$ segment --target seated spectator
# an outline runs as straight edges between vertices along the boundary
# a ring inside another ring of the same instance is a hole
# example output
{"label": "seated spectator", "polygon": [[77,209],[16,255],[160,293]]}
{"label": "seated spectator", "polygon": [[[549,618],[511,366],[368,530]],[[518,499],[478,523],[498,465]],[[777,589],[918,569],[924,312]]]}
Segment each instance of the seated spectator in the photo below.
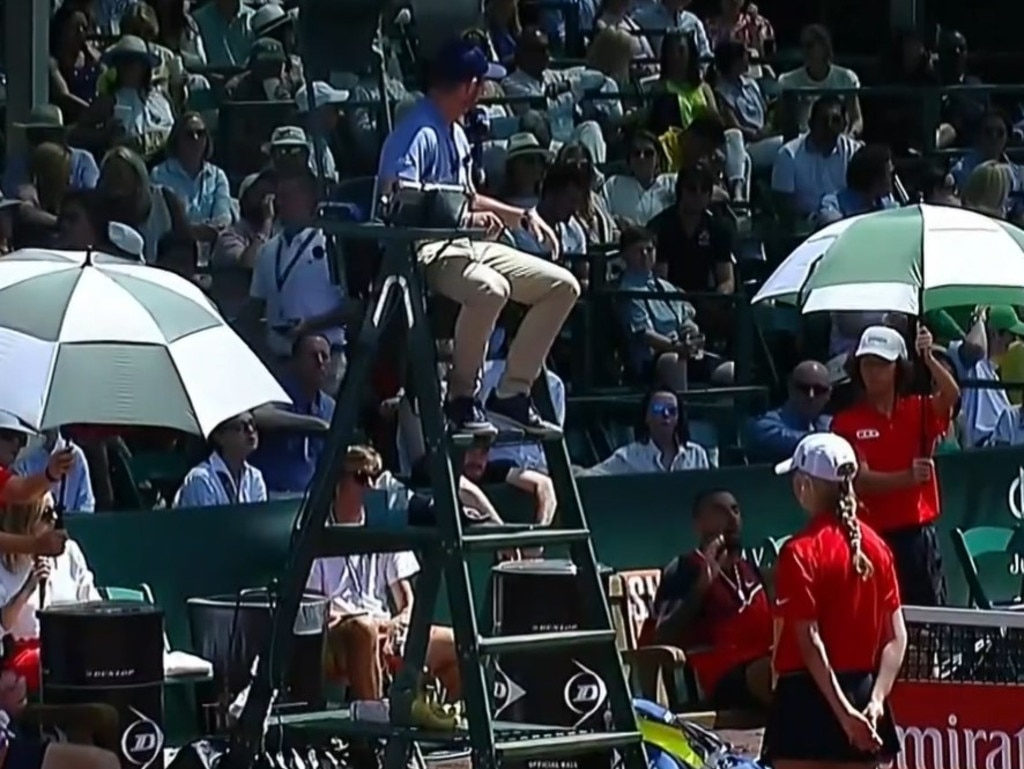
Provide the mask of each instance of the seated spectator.
{"label": "seated spectator", "polygon": [[951,343],[947,352],[956,378],[963,383],[961,390],[961,412],[958,420],[962,442],[965,448],[978,447],[986,444],[994,433],[999,417],[1011,404],[1003,388],[970,386],[970,381],[999,382],[999,372],[994,359],[1006,353],[1011,343],[1024,336],[1024,325],[1013,308],[1008,306],[994,306],[976,310],[974,321],[964,340]]}
{"label": "seated spectator", "polygon": [[[121,20],[121,29],[122,35],[136,36],[146,44],[147,48],[160,62],[153,69],[152,85],[162,90],[173,105],[180,108],[186,103],[188,78],[182,60],[175,52],[159,43],[159,22],[153,8],[147,2],[137,2],[126,9]],[[108,92],[109,82],[115,74],[109,69],[100,79],[97,91],[101,94]]]}
{"label": "seated spectator", "polygon": [[771,167],[784,140],[767,122],[767,106],[757,80],[747,74],[750,67],[747,50],[742,43],[735,41],[726,41],[718,44],[715,50],[715,66],[717,73],[714,89],[719,112],[725,126],[742,132],[746,151],[750,157],[753,166],[757,169]]}
{"label": "seated spectator", "polygon": [[600,12],[594,24],[598,37],[603,30],[608,29],[626,33],[630,42],[630,48],[631,58],[638,63],[641,72],[646,72],[650,73],[655,65],[656,58],[652,47],[639,24],[628,14],[633,4],[629,0],[606,0],[601,4]]}
{"label": "seated spectator", "polygon": [[[420,572],[415,554],[407,552],[369,553],[316,559],[312,565],[306,589],[330,597],[325,674],[331,680],[346,679],[352,700],[378,700],[385,695],[381,682],[383,653],[398,654],[411,618],[414,596],[411,580]],[[339,525],[357,526],[366,524],[365,491],[380,472],[380,456],[365,447],[353,447],[348,452],[336,489],[332,520]],[[432,626],[426,656],[426,670],[441,681],[449,698],[455,701],[461,696],[458,659],[451,628]]]}
{"label": "seated spectator", "polygon": [[655,87],[659,92],[655,97],[648,120],[647,127],[658,136],[673,128],[685,129],[696,117],[704,115],[719,116],[713,88],[704,79],[699,57],[695,51],[693,39],[683,34],[674,32],[665,36],[660,53],[660,77]]}
{"label": "seated spectator", "polygon": [[969,210],[999,219],[1007,219],[1014,199],[1012,195],[1015,182],[1013,167],[1009,164],[996,161],[985,161],[973,169],[962,190],[962,206]]}
{"label": "seated spectator", "polygon": [[318,183],[308,168],[303,167],[293,172],[276,174],[275,206],[282,231],[267,242],[256,257],[250,291],[252,317],[265,317],[265,347],[271,363],[287,365],[296,339],[310,333],[322,335],[330,342],[331,350],[324,390],[336,393],[344,372],[345,323],[348,311],[344,293],[331,279],[324,232],[312,226],[318,204]]}
{"label": "seated spectator", "polygon": [[120,131],[144,157],[151,157],[164,147],[175,123],[174,109],[166,95],[152,84],[154,69],[160,64],[159,58],[150,51],[146,43],[136,36],[126,35],[120,39],[104,53],[104,61],[115,70],[116,74],[111,86],[112,102],[108,116]]}
{"label": "seated spectator", "polygon": [[595,155],[583,140],[565,143],[559,150],[555,157],[554,165],[574,169],[578,173],[585,184],[587,192],[581,199],[574,215],[583,228],[588,244],[599,245],[614,243],[618,236],[614,223],[597,191],[600,185],[600,176],[596,166]]}
{"label": "seated spectator", "polygon": [[[310,168],[316,174],[333,182],[338,182],[338,172],[331,146],[331,141],[337,130],[340,118],[339,113],[340,105],[349,99],[349,91],[335,89],[321,81],[313,81],[312,86],[312,111],[310,111],[310,99],[304,85],[296,93],[295,100],[299,113],[303,115],[306,126],[307,137],[310,143]],[[323,168],[318,167],[322,161]]]}
{"label": "seated spectator", "polygon": [[286,58],[282,83],[289,93],[296,93],[305,81],[301,58],[297,55],[296,34],[295,25],[298,13],[298,8],[287,11],[278,3],[266,3],[258,8],[251,21],[254,36],[257,40],[267,38],[275,40],[281,44]]}
{"label": "seated spectator", "polygon": [[159,32],[157,41],[180,56],[186,69],[192,71],[200,70],[207,65],[206,53],[197,24],[186,6],[178,0],[152,0],[151,4],[157,15]]}
{"label": "seated spectator", "polygon": [[615,83],[620,92],[625,92],[632,87],[632,52],[633,38],[629,33],[617,28],[605,28],[597,31],[587,50],[586,64],[588,68],[601,73]]}
{"label": "seated spectator", "polygon": [[224,317],[230,320],[236,319],[247,301],[253,268],[259,251],[273,235],[274,221],[274,184],[271,173],[265,172],[246,177],[238,188],[239,219],[220,232],[214,246],[211,259],[214,270],[212,294]]}
{"label": "seated spectator", "polygon": [[89,40],[90,22],[88,10],[72,3],[63,3],[54,13],[49,26],[49,89],[54,106],[73,123],[86,111],[97,94],[97,83],[102,70],[100,53]]}
{"label": "seated spectator", "polygon": [[519,13],[518,0],[486,0],[483,7],[485,32],[489,49],[490,58],[507,67],[513,63],[516,50],[516,42],[522,30],[522,26]]}
{"label": "seated spectator", "polygon": [[778,463],[792,456],[795,447],[808,433],[829,431],[830,418],[823,413],[828,404],[832,389],[828,368],[817,361],[808,360],[800,363],[792,370],[788,382],[788,397],[783,405],[751,420],[747,427],[744,447],[751,462]]}
{"label": "seated spectator", "polygon": [[505,157],[505,166],[499,198],[508,203],[526,208],[532,207],[537,204],[541,184],[546,168],[552,157],[551,151],[541,145],[533,134],[525,132],[518,132],[509,137]]}
{"label": "seated spectator", "polygon": [[61,507],[62,511],[69,513],[94,513],[96,504],[91,482],[89,466],[83,451],[77,444],[61,435],[59,430],[49,430],[44,433],[44,440],[33,447],[23,451],[13,466],[13,470],[20,475],[32,475],[44,472],[51,455],[56,448],[71,450],[75,462],[65,477],[51,486],[53,501]]}
{"label": "seated spectator", "polygon": [[[706,368],[708,364],[703,358],[703,336],[694,319],[696,311],[690,303],[680,299],[630,297],[620,302],[621,321],[629,343],[629,368],[637,382],[662,383],[677,391],[686,390],[690,368]],[[625,267],[618,286],[620,290],[633,292],[678,291],[676,287],[654,273],[655,249],[652,237],[645,229],[627,228],[620,237],[619,248]]]}
{"label": "seated spectator", "polygon": [[993,161],[1008,165],[1012,172],[1014,193],[1022,189],[1022,178],[1024,174],[1019,166],[1011,162],[1006,154],[1010,128],[1009,121],[1003,113],[994,110],[986,113],[983,117],[979,127],[973,138],[972,147],[952,166],[951,171],[958,190],[963,194],[968,178],[973,170],[986,161]]}
{"label": "seated spectator", "polygon": [[708,453],[704,447],[689,440],[687,422],[680,412],[678,400],[673,391],[656,389],[645,395],[641,405],[642,418],[635,430],[636,440],[615,450],[611,456],[589,469],[581,471],[581,475],[611,475],[672,472],[706,469],[710,467]]}
{"label": "seated spectator", "polygon": [[841,102],[836,97],[824,96],[815,101],[811,109],[810,131],[784,144],[777,156],[773,166],[771,185],[780,213],[787,218],[806,217],[818,212],[823,196],[836,194],[845,187],[848,165],[861,143],[844,133],[845,119]]}
{"label": "seated spectator", "polygon": [[734,41],[756,55],[759,62],[768,54],[774,53],[775,43],[775,32],[769,20],[760,14],[756,5],[748,0],[719,0],[719,14],[706,20],[705,25],[710,45],[713,50],[723,42]]}
{"label": "seated spectator", "polygon": [[654,599],[653,612],[655,623],[652,642],[682,648],[692,666],[704,697],[715,709],[735,709],[762,710],[770,703],[773,685],[771,666],[773,635],[772,613],[761,576],[753,565],[743,557],[742,518],[739,504],[731,492],[718,489],[699,493],[693,504],[693,516],[698,544],[697,549],[679,556],[665,567]]}
{"label": "seated spectator", "polygon": [[817,215],[818,224],[825,225],[856,215],[899,207],[892,195],[894,169],[891,153],[887,145],[869,144],[858,149],[850,159],[847,167],[845,187],[834,194],[828,194],[822,197]]}
{"label": "seated spectator", "polygon": [[6,255],[14,250],[14,224],[15,218],[24,207],[24,202],[17,200],[5,199],[0,195],[0,256]]}
{"label": "seated spectator", "polygon": [[70,155],[68,190],[93,189],[98,182],[99,170],[95,159],[89,151],[69,146],[67,140],[67,131],[60,108],[50,103],[33,109],[24,123],[14,123],[14,128],[23,129],[28,152],[24,154],[16,154],[9,159],[3,175],[3,194],[12,198],[18,197],[20,188],[32,182],[28,167],[32,149],[44,143],[56,144],[67,149]]}
{"label": "seated spectator", "polygon": [[627,172],[609,177],[602,186],[600,192],[604,203],[610,215],[623,224],[645,224],[665,208],[665,196],[671,198],[675,180],[673,175],[665,172],[667,159],[657,137],[647,131],[638,131],[629,138],[627,150]]}
{"label": "seated spectator", "polygon": [[[577,107],[581,107],[581,114],[586,115],[592,109],[607,115],[622,115],[622,109],[615,84],[601,73],[581,67],[559,70],[550,68],[550,48],[547,35],[536,27],[526,27],[521,34],[517,46],[515,68],[501,83],[508,97],[532,97],[545,105],[551,120],[554,138],[559,141],[568,141],[573,132]],[[594,100],[589,104],[584,104],[583,97],[587,92],[603,92],[609,95],[608,99]],[[520,101],[511,105],[514,113],[521,114],[531,107],[530,103]]]}
{"label": "seated spectator", "polygon": [[142,235],[144,242],[144,261],[151,264],[157,261],[159,241],[172,231],[181,237],[191,237],[191,231],[183,201],[169,188],[152,182],[143,160],[135,153],[125,147],[115,147],[103,158],[98,188],[104,208],[111,219],[128,225]]}
{"label": "seated spectator", "polygon": [[[802,66],[779,76],[779,85],[783,91],[802,89],[860,89],[859,77],[852,70],[833,64],[833,48],[830,34],[823,25],[811,24],[804,28],[801,34]],[[833,99],[840,99],[842,122],[841,131],[848,133],[854,138],[864,130],[860,102],[855,92],[838,97],[828,95]],[[813,122],[812,107],[821,96],[795,96],[790,103],[784,95],[783,104],[792,104],[794,112],[785,117],[801,133],[809,131]]]}
{"label": "seated spectator", "polygon": [[[942,101],[942,121],[955,130],[953,141],[962,146],[976,136],[992,106],[989,94],[958,89],[945,95]],[[981,79],[969,73],[968,43],[964,35],[955,29],[944,28],[940,31],[938,49],[938,72],[942,86],[975,86],[983,84]]]}
{"label": "seated spectator", "polygon": [[295,126],[282,126],[274,129],[270,139],[262,148],[265,154],[269,155],[270,160],[269,171],[276,175],[300,173],[304,169],[312,169],[313,162],[310,151],[310,143],[303,129]]}
{"label": "seated spectator", "polygon": [[[540,196],[536,206],[537,213],[555,232],[559,240],[559,253],[569,257],[587,254],[587,237],[583,227],[575,214],[583,205],[590,192],[584,175],[575,167],[556,163],[547,172],[541,184]],[[543,245],[527,229],[517,228],[513,233],[516,248],[526,253],[550,258],[550,250]]]}
{"label": "seated spectator", "polygon": [[252,17],[255,13],[254,9],[238,0],[211,0],[195,10],[193,17],[199,30],[209,65],[216,68],[241,67],[247,60],[254,41],[252,26]]}
{"label": "seated spectator", "polygon": [[[30,693],[38,694],[41,683],[40,652],[40,630],[36,612],[40,607],[40,582],[46,582],[45,608],[57,605],[101,600],[81,547],[72,539],[68,539],[63,553],[52,558],[4,553],[0,556],[0,620],[5,631],[13,640],[13,652],[2,664],[3,671],[12,671],[24,677]],[[0,512],[0,531],[12,535],[36,536],[55,527],[56,515],[54,499],[49,493],[34,502],[22,504],[6,504]]]}
{"label": "seated spectator", "polygon": [[655,54],[660,56],[663,42],[667,31],[677,32],[689,36],[694,40],[697,60],[711,58],[711,49],[705,27],[697,15],[688,10],[692,0],[651,0],[651,2],[636,4],[631,14],[633,19],[647,34],[650,45]]}
{"label": "seated spectator", "polygon": [[67,192],[70,166],[70,151],[64,146],[47,142],[38,145],[32,151],[28,168],[33,183],[20,186],[19,197],[24,205],[18,210],[15,222],[16,243],[20,247],[47,247],[52,244],[61,202]]}
{"label": "seated spectator", "polygon": [[713,177],[709,168],[702,164],[693,168],[681,170],[677,177],[675,189],[675,205],[667,209],[650,221],[649,228],[656,240],[656,271],[673,285],[687,292],[700,293],[711,291],[721,294],[732,294],[735,289],[734,260],[734,231],[730,224],[710,211]]}
{"label": "seated spectator", "polygon": [[212,154],[212,140],[206,125],[199,113],[189,112],[179,118],[168,139],[167,158],[153,169],[151,176],[152,183],[172,190],[184,204],[192,238],[198,242],[213,245],[222,230],[233,220],[231,194],[225,172],[210,161]]}
{"label": "seated spectator", "polygon": [[210,434],[209,441],[213,450],[208,458],[192,468],[185,477],[174,501],[174,507],[192,507],[246,504],[266,502],[268,498],[267,489],[261,472],[247,461],[258,446],[258,434],[253,416],[249,413],[243,413],[218,425]]}
{"label": "seated spectator", "polygon": [[930,205],[942,205],[960,207],[961,203],[957,191],[955,181],[951,173],[933,163],[929,163],[925,167],[919,179],[919,187],[923,202]]}
{"label": "seated spectator", "polygon": [[292,97],[286,77],[287,57],[281,43],[271,38],[259,38],[253,44],[245,62],[245,70],[228,81],[224,90],[232,101],[289,101]]}
{"label": "seated spectator", "polygon": [[[294,341],[288,374],[283,379],[283,387],[293,401],[290,405],[279,407],[295,413],[316,417],[329,423],[334,415],[335,399],[324,390],[331,353],[330,345],[324,337],[312,332],[299,337]],[[262,473],[270,493],[302,493],[307,491],[323,451],[324,438],[289,434],[278,435],[272,433],[264,437],[250,460]]]}

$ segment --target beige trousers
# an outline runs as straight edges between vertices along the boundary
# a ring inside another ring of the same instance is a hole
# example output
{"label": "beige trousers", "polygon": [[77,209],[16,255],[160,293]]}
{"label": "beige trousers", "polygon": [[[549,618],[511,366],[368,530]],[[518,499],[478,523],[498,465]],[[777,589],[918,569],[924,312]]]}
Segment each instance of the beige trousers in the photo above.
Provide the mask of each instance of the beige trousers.
{"label": "beige trousers", "polygon": [[461,305],[454,332],[453,365],[449,383],[449,396],[454,397],[472,396],[476,393],[489,339],[502,309],[509,300],[529,307],[509,348],[505,372],[496,390],[500,396],[528,393],[539,373],[550,348],[580,294],[579,283],[568,270],[545,259],[526,254],[503,244],[483,241],[459,240],[426,244],[420,248],[419,256],[429,288]]}

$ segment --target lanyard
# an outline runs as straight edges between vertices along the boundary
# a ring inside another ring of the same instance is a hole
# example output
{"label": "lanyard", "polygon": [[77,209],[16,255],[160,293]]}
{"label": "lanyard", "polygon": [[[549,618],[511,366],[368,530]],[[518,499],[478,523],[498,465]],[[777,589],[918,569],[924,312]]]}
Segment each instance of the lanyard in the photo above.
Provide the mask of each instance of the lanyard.
{"label": "lanyard", "polygon": [[372,562],[372,554],[367,554],[363,556],[366,560],[359,559],[358,567],[353,563],[352,556],[345,557],[343,563],[342,584],[347,577],[352,587],[353,594],[357,596],[369,595],[372,586],[367,584],[368,572]]}
{"label": "lanyard", "polygon": [[[720,570],[718,576],[739,601],[741,611],[747,607],[756,591],[752,589],[747,592],[738,564],[734,564],[732,576],[728,575],[724,570]],[[707,559],[699,549],[696,554],[707,563]]]}
{"label": "lanyard", "polygon": [[240,488],[234,482],[228,473],[223,471],[216,471],[216,476],[230,504],[238,504],[240,501]]}
{"label": "lanyard", "polygon": [[285,244],[285,238],[282,233],[279,240],[275,258],[275,280],[278,292],[282,291],[289,278],[297,264],[313,241],[318,233],[314,228],[306,237],[302,242],[292,258],[284,268],[282,273],[281,265]]}

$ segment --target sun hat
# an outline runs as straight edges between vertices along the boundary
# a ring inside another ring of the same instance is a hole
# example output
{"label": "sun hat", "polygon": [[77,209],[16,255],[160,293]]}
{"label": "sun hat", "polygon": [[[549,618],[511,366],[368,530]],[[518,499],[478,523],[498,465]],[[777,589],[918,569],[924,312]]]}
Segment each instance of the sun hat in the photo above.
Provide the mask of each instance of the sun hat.
{"label": "sun hat", "polygon": [[105,64],[116,65],[117,61],[127,60],[132,58],[145,60],[151,68],[157,67],[161,62],[160,58],[152,51],[147,43],[137,36],[131,35],[124,35],[103,53],[102,59]]}
{"label": "sun hat", "polygon": [[478,79],[500,80],[507,74],[504,68],[489,61],[484,51],[474,43],[461,38],[454,38],[443,44],[433,59],[431,70],[432,77],[439,82],[451,84],[464,83]]}
{"label": "sun hat", "polygon": [[280,126],[275,128],[269,141],[263,144],[262,148],[264,152],[268,152],[275,147],[309,147],[306,133],[302,128],[295,126]]}
{"label": "sun hat", "polygon": [[851,444],[841,436],[828,432],[808,434],[799,442],[791,458],[779,463],[775,467],[775,474],[780,475],[796,471],[800,471],[812,477],[831,482],[837,482],[848,476],[839,471],[850,464],[856,471],[857,463],[857,456]]}
{"label": "sun hat", "polygon": [[[312,85],[313,109],[317,109],[323,106],[344,103],[350,96],[349,90],[337,89],[322,81],[314,81]],[[296,93],[295,100],[299,113],[309,112],[309,102],[306,85],[302,85]]]}
{"label": "sun hat", "polygon": [[280,4],[271,2],[263,5],[253,15],[251,21],[251,27],[256,37],[261,37],[287,24],[295,21],[299,9],[294,9],[290,11],[285,11]]}
{"label": "sun hat", "polygon": [[887,326],[869,326],[862,334],[855,352],[855,357],[875,356],[891,362],[908,357],[906,344],[901,334],[896,330]]}
{"label": "sun hat", "polygon": [[13,414],[4,410],[0,410],[0,431],[15,432],[30,436],[37,435],[36,431],[26,425],[23,421]]}
{"label": "sun hat", "polygon": [[13,126],[20,129],[30,130],[45,129],[64,129],[65,127],[62,110],[56,105],[52,104],[43,104],[32,108],[24,122],[14,122]]}
{"label": "sun hat", "polygon": [[542,147],[535,135],[529,132],[518,132],[513,134],[508,138],[506,148],[506,161],[510,161],[518,157],[526,156],[530,155],[541,156],[547,159],[551,158],[553,154],[549,149]]}
{"label": "sun hat", "polygon": [[135,229],[120,222],[113,221],[108,224],[108,241],[125,256],[144,262],[144,253],[145,243],[142,235]]}

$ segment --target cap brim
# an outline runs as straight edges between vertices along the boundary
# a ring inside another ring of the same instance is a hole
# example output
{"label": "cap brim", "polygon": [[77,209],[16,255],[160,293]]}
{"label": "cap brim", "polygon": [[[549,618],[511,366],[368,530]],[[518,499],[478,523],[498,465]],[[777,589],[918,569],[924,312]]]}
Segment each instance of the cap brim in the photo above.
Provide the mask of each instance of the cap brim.
{"label": "cap brim", "polygon": [[284,25],[292,22],[295,20],[286,12],[284,15],[257,27],[254,30],[254,34],[257,38],[262,37]]}
{"label": "cap brim", "polygon": [[795,467],[793,457],[790,458],[778,463],[774,467],[774,473],[777,475],[783,475],[788,474],[793,471]]}
{"label": "cap brim", "polygon": [[507,74],[506,69],[500,65],[493,63],[489,63],[488,67],[483,76],[484,79],[493,80],[500,80],[505,78]]}
{"label": "cap brim", "polygon": [[894,362],[902,357],[899,351],[892,352],[886,351],[882,351],[875,349],[868,349],[864,350],[858,350],[854,357],[859,358],[869,356],[880,358],[889,362]]}

